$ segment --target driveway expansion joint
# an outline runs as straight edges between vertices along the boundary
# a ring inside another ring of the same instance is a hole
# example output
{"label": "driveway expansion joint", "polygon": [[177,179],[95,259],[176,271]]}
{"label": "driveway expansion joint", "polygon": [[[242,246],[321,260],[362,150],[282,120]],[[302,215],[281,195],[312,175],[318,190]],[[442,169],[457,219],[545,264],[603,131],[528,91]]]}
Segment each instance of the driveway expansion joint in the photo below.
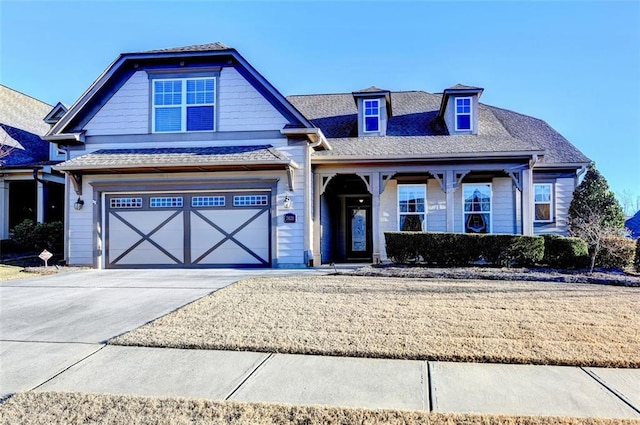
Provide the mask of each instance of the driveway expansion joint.
{"label": "driveway expansion joint", "polygon": [[39,384],[32,388],[26,391],[28,392],[33,391],[46,384],[75,366],[91,357],[106,347],[106,344],[101,344],[99,348],[86,356],[77,361],[55,374]]}
{"label": "driveway expansion joint", "polygon": [[241,381],[223,400],[230,400],[251,377],[269,360],[275,356],[275,353],[269,353],[254,369],[249,372],[245,378],[241,380]]}
{"label": "driveway expansion joint", "polygon": [[640,407],[635,406],[630,400],[621,393],[611,386],[607,384],[605,380],[599,377],[595,372],[588,370],[584,367],[580,367],[584,372],[610,392],[627,405],[636,412],[640,414]]}
{"label": "driveway expansion joint", "polygon": [[428,412],[434,412],[434,391],[432,378],[431,363],[430,361],[425,361],[426,377],[426,381],[423,387],[423,390],[426,385],[426,393],[428,396],[428,401],[427,399],[428,405]]}

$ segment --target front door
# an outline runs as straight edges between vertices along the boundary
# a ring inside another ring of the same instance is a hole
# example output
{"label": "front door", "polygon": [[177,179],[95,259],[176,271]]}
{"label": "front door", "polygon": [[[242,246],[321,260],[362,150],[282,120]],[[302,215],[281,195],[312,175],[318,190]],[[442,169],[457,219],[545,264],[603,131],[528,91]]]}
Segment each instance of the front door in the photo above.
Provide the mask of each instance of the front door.
{"label": "front door", "polygon": [[347,206],[346,211],[347,226],[346,244],[347,260],[356,260],[370,261],[372,257],[371,224],[371,208],[368,206]]}

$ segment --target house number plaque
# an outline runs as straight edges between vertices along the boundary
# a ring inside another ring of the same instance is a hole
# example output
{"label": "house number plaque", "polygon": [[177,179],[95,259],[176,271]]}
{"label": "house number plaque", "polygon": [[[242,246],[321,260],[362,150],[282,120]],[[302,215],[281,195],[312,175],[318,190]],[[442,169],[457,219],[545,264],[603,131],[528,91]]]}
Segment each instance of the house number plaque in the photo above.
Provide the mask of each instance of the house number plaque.
{"label": "house number plaque", "polygon": [[284,222],[287,223],[295,223],[296,221],[296,215],[293,213],[288,213],[284,215]]}

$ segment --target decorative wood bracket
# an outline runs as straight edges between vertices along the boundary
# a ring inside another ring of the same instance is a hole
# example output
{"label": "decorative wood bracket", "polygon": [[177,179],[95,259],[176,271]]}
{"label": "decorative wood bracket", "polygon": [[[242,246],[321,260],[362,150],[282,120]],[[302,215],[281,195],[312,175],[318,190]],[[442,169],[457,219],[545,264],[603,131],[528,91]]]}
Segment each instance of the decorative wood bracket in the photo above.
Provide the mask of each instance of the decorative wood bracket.
{"label": "decorative wood bracket", "polygon": [[383,193],[388,183],[397,173],[397,171],[392,171],[394,172],[386,173],[381,173],[380,176],[380,180],[379,195]]}
{"label": "decorative wood bracket", "polygon": [[454,191],[458,189],[460,187],[461,183],[465,176],[469,174],[472,170],[464,170],[462,171],[454,171],[454,182],[453,187]]}
{"label": "decorative wood bracket", "polygon": [[295,169],[291,166],[287,166],[286,170],[287,174],[287,175],[289,190],[292,191],[295,189]]}
{"label": "decorative wood bracket", "polygon": [[522,170],[511,170],[505,169],[504,171],[510,176],[512,180],[513,186],[521,192],[522,192]]}
{"label": "decorative wood bracket", "polygon": [[357,176],[360,177],[363,182],[364,182],[368,192],[372,194],[371,186],[370,181],[370,175],[368,174],[358,174],[356,173]]}
{"label": "decorative wood bracket", "polygon": [[429,172],[436,180],[439,184],[441,188],[442,191],[446,193],[445,177],[445,173],[443,172],[429,171]]}
{"label": "decorative wood bracket", "polygon": [[82,195],[82,174],[79,172],[69,172],[68,174],[73,185],[75,192],[78,196]]}
{"label": "decorative wood bracket", "polygon": [[328,185],[331,180],[331,179],[337,175],[337,173],[332,173],[334,174],[322,175],[320,176],[321,180],[321,188],[320,195],[324,194]]}

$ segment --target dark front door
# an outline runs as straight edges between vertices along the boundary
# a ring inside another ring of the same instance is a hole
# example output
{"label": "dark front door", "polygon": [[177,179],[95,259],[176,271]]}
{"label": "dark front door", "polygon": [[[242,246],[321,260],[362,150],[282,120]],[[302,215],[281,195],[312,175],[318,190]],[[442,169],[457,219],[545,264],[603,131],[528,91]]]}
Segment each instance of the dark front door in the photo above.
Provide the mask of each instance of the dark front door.
{"label": "dark front door", "polygon": [[346,245],[347,260],[364,260],[369,261],[372,259],[371,224],[371,208],[368,206],[347,206],[346,211],[347,232],[346,237]]}

